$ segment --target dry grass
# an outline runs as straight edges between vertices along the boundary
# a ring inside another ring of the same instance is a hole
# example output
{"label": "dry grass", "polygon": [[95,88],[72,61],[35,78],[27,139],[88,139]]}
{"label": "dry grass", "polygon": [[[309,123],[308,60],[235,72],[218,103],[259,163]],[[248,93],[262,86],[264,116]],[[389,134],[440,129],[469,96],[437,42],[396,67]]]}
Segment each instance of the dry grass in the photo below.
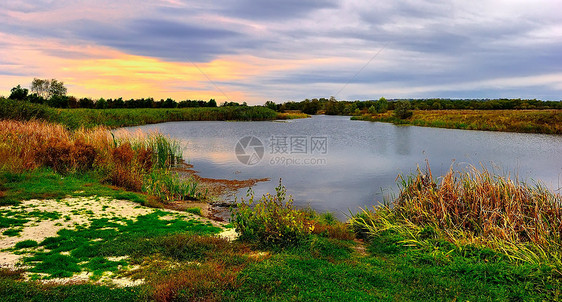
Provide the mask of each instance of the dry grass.
{"label": "dry grass", "polygon": [[[182,198],[190,198],[196,195],[196,184],[191,181],[187,186],[177,179],[169,175],[168,169],[181,159],[181,147],[178,143],[165,137],[158,133],[143,134],[120,131],[116,138],[106,127],[99,127],[87,129],[81,128],[74,131],[70,131],[62,125],[34,120],[28,121],[0,120],[0,170],[18,173],[34,170],[41,167],[49,167],[61,174],[78,173],[93,171],[102,176],[102,181],[134,191],[141,191],[145,189],[148,175],[153,176],[161,176],[156,178],[156,185],[165,187],[161,194],[169,193]],[[169,196],[158,196],[166,201]]]}
{"label": "dry grass", "polygon": [[401,179],[401,192],[398,198],[390,204],[376,208],[372,211],[366,211],[354,218],[355,226],[372,235],[390,229],[405,233],[415,244],[423,229],[429,227],[460,247],[467,244],[486,245],[502,252],[512,259],[535,263],[550,263],[562,268],[562,200],[560,195],[552,193],[540,185],[532,186],[514,181],[508,177],[494,176],[486,170],[478,170],[472,167],[469,171],[457,172],[451,170],[440,179],[434,179],[429,168],[424,173],[419,170],[417,175]]}
{"label": "dry grass", "polygon": [[562,110],[415,110],[411,118],[404,120],[400,120],[393,117],[391,112],[366,116],[359,118],[374,121],[381,121],[432,127],[462,129],[534,133],[562,134]]}

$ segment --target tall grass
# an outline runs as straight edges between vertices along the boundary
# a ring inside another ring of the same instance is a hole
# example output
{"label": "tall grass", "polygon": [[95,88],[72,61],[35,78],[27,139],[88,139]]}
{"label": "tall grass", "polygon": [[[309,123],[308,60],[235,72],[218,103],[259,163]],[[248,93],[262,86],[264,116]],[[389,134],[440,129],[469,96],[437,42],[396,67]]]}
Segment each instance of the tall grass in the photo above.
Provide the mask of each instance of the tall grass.
{"label": "tall grass", "polygon": [[355,229],[371,237],[386,231],[398,232],[406,237],[405,244],[424,245],[423,237],[429,233],[452,242],[459,248],[472,244],[488,246],[504,254],[512,260],[541,264],[550,264],[562,269],[562,200],[559,194],[555,194],[540,185],[533,186],[513,180],[508,177],[495,176],[486,170],[479,170],[472,168],[468,171],[456,172],[451,169],[443,178],[434,179],[429,168],[424,172],[418,169],[418,174],[408,177],[400,177],[401,192],[398,198],[390,203],[362,213],[352,218]]}
{"label": "tall grass", "polygon": [[412,117],[408,119],[399,119],[393,116],[389,113],[382,114],[366,115],[359,117],[354,117],[351,119],[387,122],[398,124],[408,124],[420,126],[474,130],[498,131],[513,132],[557,134],[562,134],[562,110],[415,110]]}
{"label": "tall grass", "polygon": [[194,199],[202,196],[193,180],[184,181],[175,175],[171,175],[170,169],[182,159],[182,150],[179,143],[158,133],[152,133],[148,135],[134,134],[121,130],[118,135],[113,135],[106,127],[97,127],[88,129],[82,128],[72,131],[61,125],[36,120],[26,121],[0,120],[0,170],[18,173],[34,170],[41,167],[49,167],[60,174],[91,172],[97,173],[102,181],[134,191],[143,191],[157,196],[165,201],[175,199]]}
{"label": "tall grass", "polygon": [[162,108],[156,109],[145,108],[125,109],[56,109],[45,105],[0,98],[0,119],[10,119],[21,120],[40,119],[63,124],[72,129],[83,127],[89,128],[97,126],[106,126],[112,128],[158,123],[172,121],[223,121],[227,120],[254,121],[273,120],[277,118],[277,112],[265,107],[254,107],[242,106],[232,107],[178,108],[166,109]]}

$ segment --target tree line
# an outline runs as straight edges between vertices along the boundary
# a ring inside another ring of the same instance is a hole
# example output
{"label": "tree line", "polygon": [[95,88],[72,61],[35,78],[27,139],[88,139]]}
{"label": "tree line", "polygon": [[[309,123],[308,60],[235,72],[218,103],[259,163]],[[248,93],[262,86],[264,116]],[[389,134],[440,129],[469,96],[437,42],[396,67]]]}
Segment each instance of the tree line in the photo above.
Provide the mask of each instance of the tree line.
{"label": "tree line", "polygon": [[[41,79],[35,78],[31,84],[30,89],[25,88],[20,85],[12,88],[9,98],[13,100],[27,101],[32,103],[45,104],[51,107],[60,108],[80,108],[101,109],[124,108],[176,108],[199,107],[218,107],[216,102],[213,98],[208,101],[198,100],[185,100],[178,102],[170,98],[162,99],[158,101],[151,98],[130,99],[124,100],[123,98],[109,99],[99,98],[101,99],[81,98],[79,99],[73,96],[68,96],[64,82],[53,79]],[[241,104],[234,102],[225,102],[220,106],[243,106],[247,104]]]}
{"label": "tree line", "polygon": [[[278,104],[272,101],[267,101],[264,106],[279,112],[290,110],[296,110],[312,115],[322,113],[329,115],[357,115],[365,113],[383,113],[389,110],[402,109],[405,105],[410,110],[435,110],[458,109],[488,110],[549,109],[562,109],[562,101],[544,101],[533,99],[445,99],[439,98],[417,99],[396,99],[388,100],[383,97],[377,100],[355,101],[338,100],[333,96],[329,98],[320,98],[306,99],[300,102],[290,101]],[[89,98],[78,99],[67,95],[67,89],[62,81],[54,79],[41,79],[35,78],[28,89],[18,85],[11,89],[10,99],[26,101],[48,105],[57,108],[92,108],[99,109],[122,108],[177,108],[200,107],[218,107],[216,102],[213,98],[208,101],[198,100],[184,100],[178,102],[170,98],[158,100],[151,98],[132,99],[126,100],[122,98],[112,99],[101,98],[96,100]],[[235,106],[247,106],[246,102],[241,103],[233,102],[223,102],[220,107]]]}
{"label": "tree line", "polygon": [[277,111],[298,110],[308,114],[312,114],[323,113],[329,115],[352,115],[364,113],[381,113],[391,110],[395,110],[397,105],[404,106],[403,104],[408,103],[409,109],[416,110],[444,110],[448,109],[481,110],[511,110],[534,109],[562,109],[562,101],[544,101],[533,99],[443,99],[439,98],[417,99],[396,99],[388,100],[383,97],[378,100],[357,101],[347,101],[337,100],[333,97],[329,98],[322,98],[306,99],[299,102],[289,101],[279,104],[272,101],[265,102],[265,106]]}

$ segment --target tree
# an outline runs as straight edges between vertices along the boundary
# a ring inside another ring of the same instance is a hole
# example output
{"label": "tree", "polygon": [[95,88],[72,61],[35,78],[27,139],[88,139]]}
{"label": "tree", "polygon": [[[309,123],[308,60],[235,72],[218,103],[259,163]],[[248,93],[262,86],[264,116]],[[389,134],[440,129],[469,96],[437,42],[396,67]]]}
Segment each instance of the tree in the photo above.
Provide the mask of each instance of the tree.
{"label": "tree", "polygon": [[266,101],[264,105],[266,107],[273,110],[277,111],[277,104],[275,102],[271,101]]}
{"label": "tree", "polygon": [[65,96],[67,92],[67,89],[62,81],[57,81],[56,79],[52,79],[50,82],[49,93],[49,97],[58,96]]}
{"label": "tree", "polygon": [[62,108],[69,108],[70,98],[66,96],[62,95],[55,95],[53,96],[47,100],[47,105],[51,106],[49,107]]}
{"label": "tree", "polygon": [[9,98],[15,100],[26,100],[28,95],[29,90],[25,88],[22,88],[21,85],[17,85],[17,86],[12,88],[11,91]]}
{"label": "tree", "polygon": [[94,103],[92,99],[88,98],[81,98],[78,103],[78,106],[81,108],[94,108]]}
{"label": "tree", "polygon": [[65,96],[67,92],[67,88],[65,87],[63,82],[55,79],[47,80],[49,79],[42,79],[34,78],[31,84],[31,92],[45,99],[50,98],[54,96]]}
{"label": "tree", "polygon": [[177,103],[172,99],[171,98],[167,98],[165,101],[161,101],[161,108],[175,108],[177,107]]}
{"label": "tree", "polygon": [[43,98],[44,99],[49,97],[49,91],[50,81],[36,78],[34,78],[31,84],[31,92],[38,95],[38,96]]}
{"label": "tree", "polygon": [[208,107],[217,107],[217,104],[215,99],[210,99],[208,103]]}
{"label": "tree", "polygon": [[388,101],[383,97],[381,97],[375,104],[376,112],[379,113],[385,113],[388,109]]}
{"label": "tree", "polygon": [[406,119],[412,116],[413,112],[410,110],[411,106],[409,101],[399,101],[395,103],[394,108],[394,116],[400,119]]}
{"label": "tree", "polygon": [[96,101],[95,106],[96,109],[106,109],[108,107],[108,103],[104,98],[100,98],[100,99]]}

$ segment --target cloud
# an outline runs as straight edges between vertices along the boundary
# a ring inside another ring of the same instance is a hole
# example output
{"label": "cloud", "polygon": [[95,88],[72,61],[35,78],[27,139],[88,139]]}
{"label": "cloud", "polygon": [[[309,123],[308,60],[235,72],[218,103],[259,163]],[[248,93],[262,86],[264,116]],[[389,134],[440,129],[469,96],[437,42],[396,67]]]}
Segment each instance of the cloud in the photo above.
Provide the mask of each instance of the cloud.
{"label": "cloud", "polygon": [[239,47],[233,46],[246,38],[244,35],[232,30],[216,28],[202,25],[196,25],[184,22],[154,19],[135,19],[114,25],[110,25],[95,21],[79,21],[75,23],[75,35],[79,38],[94,42],[100,45],[108,46],[135,54],[175,61],[209,61],[220,55],[235,53],[239,52]]}
{"label": "cloud", "polygon": [[259,1],[253,0],[240,0],[238,1],[222,1],[222,13],[236,17],[247,19],[275,21],[283,21],[301,18],[305,18],[314,12],[323,9],[334,8],[338,7],[337,1],[321,0],[287,0],[283,1],[271,0],[263,0]]}
{"label": "cloud", "polygon": [[[139,67],[126,74],[159,92],[185,90],[187,99],[189,92],[217,90],[202,73],[190,74],[190,81],[174,81],[172,65],[193,69],[191,62],[207,68],[227,65],[219,72],[211,72],[211,79],[237,96],[250,96],[252,101],[298,99],[331,95],[342,89],[339,98],[378,97],[418,97],[462,95],[476,97],[508,94],[535,95],[558,100],[562,92],[560,82],[546,80],[562,74],[562,30],[559,12],[562,7],[557,1],[539,0],[532,3],[521,0],[483,1],[437,0],[378,1],[362,0],[333,1],[329,0],[295,1],[221,0],[204,2],[189,0],[163,0],[146,2],[39,0],[0,3],[0,41],[5,46],[0,55],[18,64],[3,70],[14,74],[51,73],[55,70],[73,70],[82,63],[88,66],[93,62],[123,66],[125,56],[133,65],[142,62]],[[104,83],[118,80],[101,69],[91,69],[93,78],[109,77]],[[516,79],[517,85],[497,85],[497,79]],[[155,74],[150,64],[168,68]],[[533,85],[524,85],[528,79],[533,79]],[[88,78],[89,88],[96,82]],[[70,81],[79,85],[79,78]]]}

